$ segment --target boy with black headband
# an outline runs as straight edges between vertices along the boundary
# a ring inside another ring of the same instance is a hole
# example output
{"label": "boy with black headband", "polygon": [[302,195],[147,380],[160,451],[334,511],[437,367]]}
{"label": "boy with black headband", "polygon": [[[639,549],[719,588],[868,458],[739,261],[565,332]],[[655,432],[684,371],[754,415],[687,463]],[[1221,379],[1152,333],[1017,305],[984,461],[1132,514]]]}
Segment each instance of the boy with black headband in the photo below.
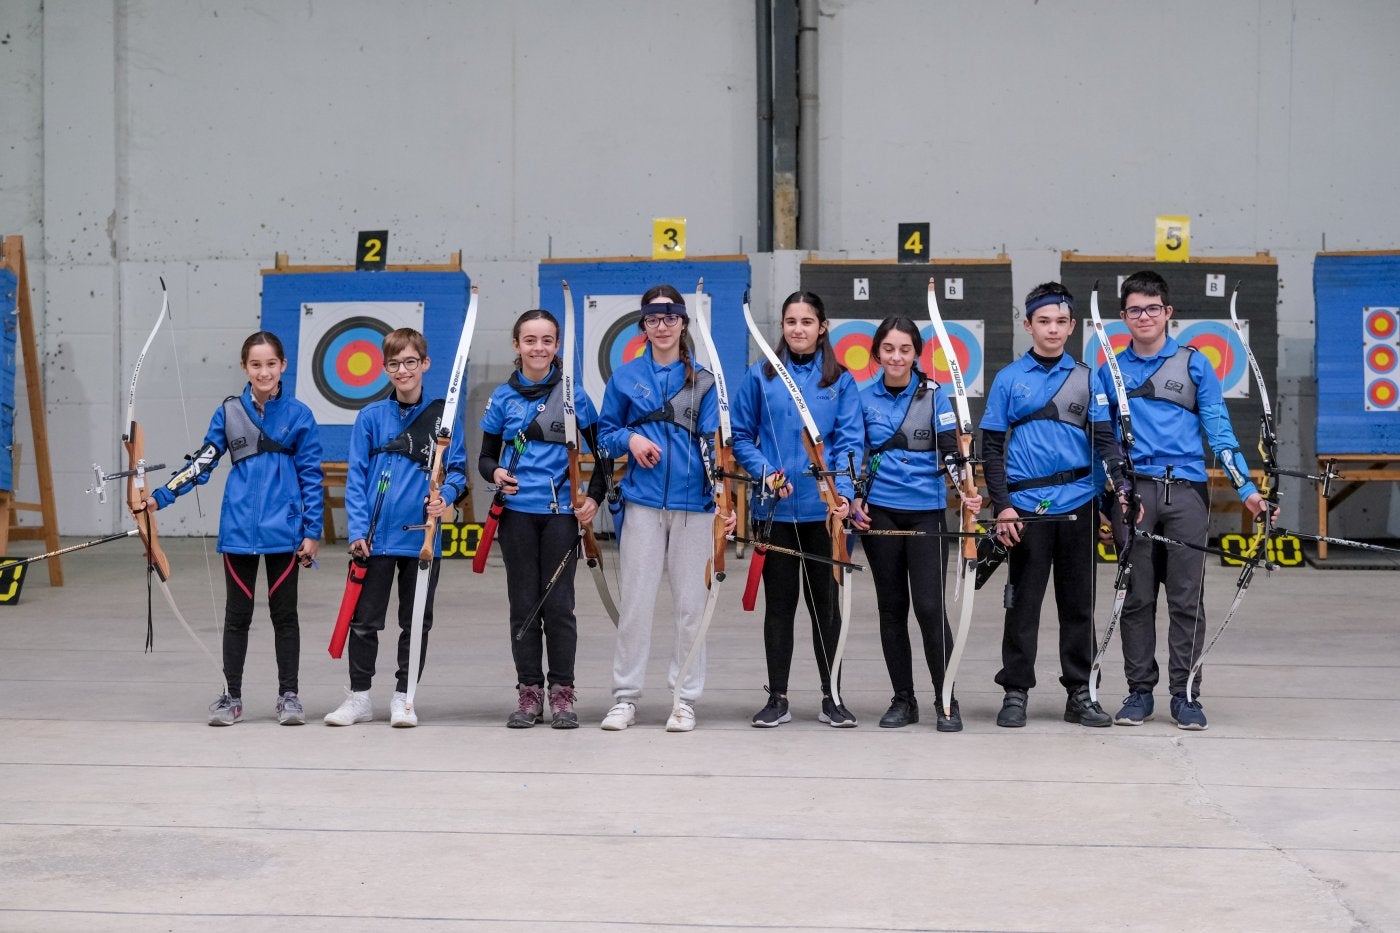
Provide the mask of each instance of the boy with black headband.
{"label": "boy with black headband", "polygon": [[[981,422],[983,466],[995,518],[997,543],[1009,549],[1009,581],[1002,648],[1003,666],[994,679],[1006,690],[997,725],[1005,727],[1024,727],[1029,690],[1034,687],[1038,628],[1045,589],[1053,568],[1059,624],[1060,681],[1068,694],[1063,720],[1093,727],[1110,727],[1112,718],[1089,696],[1088,681],[1095,648],[1093,611],[1096,492],[1102,484],[1101,462],[1121,473],[1121,453],[1108,420],[1107,397],[1093,383],[1091,370],[1066,352],[1065,346],[1074,329],[1073,296],[1060,283],[1050,282],[1038,286],[1026,296],[1024,328],[1032,340],[1032,349],[996,375]],[[1032,514],[1073,515],[1074,521],[1021,522],[1017,519]]]}
{"label": "boy with black headband", "polygon": [[[1128,397],[1135,443],[1129,452],[1137,495],[1142,504],[1140,528],[1188,543],[1205,544],[1209,528],[1207,476],[1201,441],[1202,432],[1247,509],[1257,518],[1268,506],[1253,483],[1231,425],[1218,377],[1204,356],[1166,336],[1172,313],[1167,282],[1156,272],[1142,271],[1130,276],[1122,283],[1120,313],[1133,338],[1117,358]],[[1155,659],[1156,635],[1155,611],[1158,585],[1165,585],[1168,606],[1169,682],[1172,721],[1181,729],[1204,730],[1208,725],[1199,700],[1187,700],[1187,680],[1197,654],[1203,649],[1206,623],[1203,600],[1204,558],[1192,549],[1139,540],[1135,545],[1129,586],[1121,618],[1125,673],[1130,692],[1113,721],[1119,725],[1140,725],[1154,715],[1152,691],[1161,674]],[[1110,397],[1115,393],[1107,363],[1097,371],[1098,391]]]}

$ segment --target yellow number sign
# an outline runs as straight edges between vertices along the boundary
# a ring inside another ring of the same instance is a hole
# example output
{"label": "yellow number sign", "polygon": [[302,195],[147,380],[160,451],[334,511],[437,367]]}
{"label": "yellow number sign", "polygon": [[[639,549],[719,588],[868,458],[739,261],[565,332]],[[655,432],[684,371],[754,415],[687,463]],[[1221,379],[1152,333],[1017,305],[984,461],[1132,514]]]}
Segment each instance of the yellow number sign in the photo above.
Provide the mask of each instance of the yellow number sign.
{"label": "yellow number sign", "polygon": [[670,217],[666,218],[653,218],[653,259],[661,260],[670,259],[684,259],[686,255],[686,219],[679,217]]}
{"label": "yellow number sign", "polygon": [[1189,216],[1169,215],[1158,215],[1156,219],[1155,248],[1155,257],[1158,262],[1184,262],[1189,260],[1190,232],[1190,220]]}

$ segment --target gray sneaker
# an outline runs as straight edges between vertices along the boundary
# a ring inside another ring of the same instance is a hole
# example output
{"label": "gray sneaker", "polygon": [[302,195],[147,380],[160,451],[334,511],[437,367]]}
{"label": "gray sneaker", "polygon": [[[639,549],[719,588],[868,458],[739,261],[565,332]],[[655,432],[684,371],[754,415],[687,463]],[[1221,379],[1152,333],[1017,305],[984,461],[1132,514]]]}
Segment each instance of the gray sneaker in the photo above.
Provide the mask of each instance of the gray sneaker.
{"label": "gray sneaker", "polygon": [[575,689],[571,686],[557,684],[551,687],[549,694],[549,703],[552,715],[551,727],[555,729],[576,729],[579,724],[577,715],[573,707],[576,700]]}
{"label": "gray sneaker", "polygon": [[518,707],[508,718],[507,727],[512,728],[529,728],[542,721],[544,694],[543,688],[538,685],[526,685],[518,688]]}
{"label": "gray sneaker", "polygon": [[279,698],[276,705],[278,720],[281,725],[299,725],[304,724],[305,720],[303,707],[296,693],[292,692],[285,692]]}
{"label": "gray sneaker", "polygon": [[241,720],[242,716],[242,707],[241,698],[234,698],[225,693],[220,695],[209,707],[209,726],[229,726]]}

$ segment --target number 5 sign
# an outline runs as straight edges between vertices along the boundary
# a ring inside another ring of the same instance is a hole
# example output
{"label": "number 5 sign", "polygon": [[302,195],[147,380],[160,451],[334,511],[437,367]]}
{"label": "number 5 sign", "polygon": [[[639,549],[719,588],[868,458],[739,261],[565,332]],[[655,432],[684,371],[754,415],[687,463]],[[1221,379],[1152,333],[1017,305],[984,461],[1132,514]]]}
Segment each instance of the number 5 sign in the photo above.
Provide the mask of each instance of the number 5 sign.
{"label": "number 5 sign", "polygon": [[686,258],[686,219],[677,217],[663,217],[653,219],[653,252],[652,256],[653,260],[682,259]]}
{"label": "number 5 sign", "polygon": [[1158,262],[1185,262],[1189,260],[1190,229],[1190,220],[1189,216],[1167,215],[1158,215],[1156,219],[1155,248],[1155,257]]}

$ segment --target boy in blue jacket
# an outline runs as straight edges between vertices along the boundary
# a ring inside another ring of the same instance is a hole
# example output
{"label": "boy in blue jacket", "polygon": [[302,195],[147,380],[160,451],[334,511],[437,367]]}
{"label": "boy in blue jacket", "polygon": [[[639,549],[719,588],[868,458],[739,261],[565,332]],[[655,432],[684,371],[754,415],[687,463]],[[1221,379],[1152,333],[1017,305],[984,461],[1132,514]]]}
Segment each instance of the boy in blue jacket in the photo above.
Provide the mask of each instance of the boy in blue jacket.
{"label": "boy in blue jacket", "polygon": [[[345,726],[374,719],[369,692],[378,652],[378,633],[383,629],[396,574],[398,578],[398,664],[390,718],[392,727],[415,727],[418,715],[406,706],[410,635],[422,531],[405,529],[405,525],[422,525],[425,515],[440,517],[466,492],[466,459],[461,430],[454,430],[448,446],[440,495],[429,500],[429,462],[445,403],[423,397],[422,380],[430,365],[426,338],[414,329],[402,328],[387,334],[382,345],[385,368],[395,389],[391,396],[362,408],[351,430],[345,500],[352,554],[369,559],[364,583],[350,627],[348,650],[350,685],[345,701],[324,718],[328,725]],[[433,601],[440,565],[440,544],[435,542],[433,564],[429,578],[419,670],[423,667],[433,616]],[[392,479],[376,516],[371,515],[375,488],[385,467],[391,470]],[[368,542],[369,528],[376,517],[375,536]]]}

